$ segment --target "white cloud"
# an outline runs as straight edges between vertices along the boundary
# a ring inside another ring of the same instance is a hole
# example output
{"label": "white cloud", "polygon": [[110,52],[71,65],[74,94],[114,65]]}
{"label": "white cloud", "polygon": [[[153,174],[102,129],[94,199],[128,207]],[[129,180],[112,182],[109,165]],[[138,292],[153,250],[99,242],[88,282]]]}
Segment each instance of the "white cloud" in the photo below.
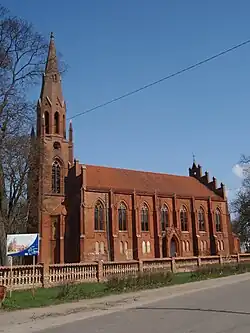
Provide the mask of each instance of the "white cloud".
{"label": "white cloud", "polygon": [[232,171],[236,176],[242,179],[244,178],[244,171],[245,171],[244,167],[240,166],[242,165],[237,164],[233,166]]}

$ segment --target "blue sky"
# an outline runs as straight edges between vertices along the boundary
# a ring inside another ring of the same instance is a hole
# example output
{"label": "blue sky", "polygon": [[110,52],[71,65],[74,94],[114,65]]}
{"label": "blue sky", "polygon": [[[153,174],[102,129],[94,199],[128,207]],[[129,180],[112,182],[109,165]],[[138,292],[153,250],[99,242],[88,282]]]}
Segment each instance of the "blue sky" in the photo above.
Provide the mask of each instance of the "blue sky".
{"label": "blue sky", "polygon": [[[68,118],[80,112],[151,82],[250,38],[250,25],[249,20],[250,0],[203,0],[130,0],[122,1],[112,0],[30,1],[2,0],[1,3],[10,9],[13,13],[31,21],[39,32],[49,37],[50,31],[54,32],[57,46],[69,68],[63,79],[63,86]],[[232,171],[233,165],[237,163],[242,153],[249,153],[250,89],[250,44],[232,53],[128,98],[73,120],[76,157],[83,163],[147,170],[186,175],[192,162],[192,152],[196,154],[196,159],[210,174],[226,184],[228,188],[237,188],[241,181]]]}

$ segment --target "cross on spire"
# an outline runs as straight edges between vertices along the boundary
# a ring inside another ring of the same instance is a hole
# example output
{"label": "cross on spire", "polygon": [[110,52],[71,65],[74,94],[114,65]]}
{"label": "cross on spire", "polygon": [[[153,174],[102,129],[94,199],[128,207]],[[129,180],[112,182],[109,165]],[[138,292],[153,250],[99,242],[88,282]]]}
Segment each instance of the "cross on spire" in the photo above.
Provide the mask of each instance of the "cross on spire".
{"label": "cross on spire", "polygon": [[192,152],[193,160],[194,165],[196,162],[195,158],[195,154],[193,153]]}

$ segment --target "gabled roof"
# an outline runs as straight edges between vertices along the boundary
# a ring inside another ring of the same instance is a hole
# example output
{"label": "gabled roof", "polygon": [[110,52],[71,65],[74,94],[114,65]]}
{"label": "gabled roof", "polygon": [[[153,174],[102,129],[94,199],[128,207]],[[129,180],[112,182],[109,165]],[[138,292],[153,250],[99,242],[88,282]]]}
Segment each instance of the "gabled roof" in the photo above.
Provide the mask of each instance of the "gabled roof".
{"label": "gabled roof", "polygon": [[164,194],[175,194],[181,196],[208,197],[222,201],[223,199],[210,190],[196,179],[189,176],[182,176],[159,173],[132,170],[100,166],[86,165],[86,182],[87,188],[100,189],[117,189],[127,191],[135,190],[139,192],[148,193],[152,193],[156,192]]}

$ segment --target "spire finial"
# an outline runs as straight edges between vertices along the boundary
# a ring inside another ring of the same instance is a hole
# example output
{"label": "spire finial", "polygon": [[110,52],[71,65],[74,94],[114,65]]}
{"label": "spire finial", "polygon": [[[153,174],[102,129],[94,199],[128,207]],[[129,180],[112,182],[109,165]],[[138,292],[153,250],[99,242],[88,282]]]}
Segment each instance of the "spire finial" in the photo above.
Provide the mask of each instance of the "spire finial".
{"label": "spire finial", "polygon": [[54,39],[54,34],[55,33],[51,32],[50,37],[50,39]]}
{"label": "spire finial", "polygon": [[192,152],[193,159],[193,163],[196,164],[195,158],[195,154],[193,153]]}

